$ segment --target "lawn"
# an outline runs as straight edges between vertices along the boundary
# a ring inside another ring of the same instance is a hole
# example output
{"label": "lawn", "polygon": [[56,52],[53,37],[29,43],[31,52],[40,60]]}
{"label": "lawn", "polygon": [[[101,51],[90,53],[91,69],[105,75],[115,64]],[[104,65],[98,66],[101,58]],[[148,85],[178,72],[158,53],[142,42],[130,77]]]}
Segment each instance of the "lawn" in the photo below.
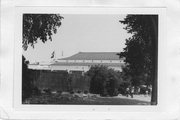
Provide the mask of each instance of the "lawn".
{"label": "lawn", "polygon": [[54,94],[49,95],[45,94],[46,95],[35,96],[31,96],[33,97],[27,99],[22,103],[25,104],[58,104],[75,105],[150,105],[150,102],[143,101],[132,99],[123,98],[113,97],[102,97],[98,96],[84,97],[74,96],[70,94],[66,95],[57,95],[59,94],[53,95]]}

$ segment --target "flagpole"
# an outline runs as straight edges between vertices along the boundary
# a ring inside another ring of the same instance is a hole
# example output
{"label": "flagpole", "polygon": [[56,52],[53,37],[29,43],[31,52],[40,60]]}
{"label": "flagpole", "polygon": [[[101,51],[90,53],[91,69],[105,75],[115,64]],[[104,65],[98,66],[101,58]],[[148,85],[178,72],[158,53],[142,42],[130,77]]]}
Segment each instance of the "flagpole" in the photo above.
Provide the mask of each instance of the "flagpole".
{"label": "flagpole", "polygon": [[55,51],[54,49],[54,60],[56,60],[56,56]]}
{"label": "flagpole", "polygon": [[55,51],[53,51],[51,55],[51,58],[54,62],[55,58]]}

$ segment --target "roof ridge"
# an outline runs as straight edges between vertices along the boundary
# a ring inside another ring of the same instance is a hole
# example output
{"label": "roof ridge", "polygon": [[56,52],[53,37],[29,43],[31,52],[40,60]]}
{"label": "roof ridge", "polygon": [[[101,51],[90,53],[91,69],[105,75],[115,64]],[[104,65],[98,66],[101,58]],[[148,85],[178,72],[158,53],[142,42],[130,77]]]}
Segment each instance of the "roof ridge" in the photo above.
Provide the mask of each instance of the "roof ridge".
{"label": "roof ridge", "polygon": [[77,52],[80,53],[120,53],[118,52]]}
{"label": "roof ridge", "polygon": [[119,57],[117,53],[119,52],[79,52],[75,54],[68,57],[62,58],[58,60],[119,60]]}

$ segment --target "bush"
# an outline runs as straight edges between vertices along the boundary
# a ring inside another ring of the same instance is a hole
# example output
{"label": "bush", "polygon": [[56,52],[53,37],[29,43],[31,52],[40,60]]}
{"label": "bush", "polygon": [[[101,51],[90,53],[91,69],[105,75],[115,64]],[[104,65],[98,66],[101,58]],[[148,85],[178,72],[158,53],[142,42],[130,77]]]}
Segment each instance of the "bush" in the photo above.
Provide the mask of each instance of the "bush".
{"label": "bush", "polygon": [[85,89],[84,94],[88,94],[88,90],[86,90]]}
{"label": "bush", "polygon": [[71,92],[70,90],[70,94],[74,94],[74,93],[73,89]]}
{"label": "bush", "polygon": [[80,89],[79,91],[78,89],[77,93],[81,93]]}
{"label": "bush", "polygon": [[114,71],[113,69],[109,69],[108,67],[100,65],[95,65],[97,66],[92,66],[88,72],[87,73],[87,74],[90,78],[91,79],[90,82],[90,93],[96,94],[100,94],[102,96],[114,96],[115,94],[115,89],[119,86],[117,86],[119,78],[119,72]]}
{"label": "bush", "polygon": [[33,79],[31,77],[31,72],[28,68],[27,63],[28,65],[28,60],[27,62],[24,56],[22,56],[22,102],[27,98],[31,96],[33,91],[34,86],[33,85]]}
{"label": "bush", "polygon": [[60,94],[63,92],[61,90],[57,90],[57,93]]}
{"label": "bush", "polygon": [[51,89],[49,88],[42,90],[47,94],[51,94]]}
{"label": "bush", "polygon": [[126,95],[126,89],[129,85],[129,83],[128,82],[124,82],[120,84],[118,88],[118,92],[123,95]]}
{"label": "bush", "polygon": [[41,93],[41,91],[36,87],[35,86],[32,90],[32,94],[35,95],[40,95]]}

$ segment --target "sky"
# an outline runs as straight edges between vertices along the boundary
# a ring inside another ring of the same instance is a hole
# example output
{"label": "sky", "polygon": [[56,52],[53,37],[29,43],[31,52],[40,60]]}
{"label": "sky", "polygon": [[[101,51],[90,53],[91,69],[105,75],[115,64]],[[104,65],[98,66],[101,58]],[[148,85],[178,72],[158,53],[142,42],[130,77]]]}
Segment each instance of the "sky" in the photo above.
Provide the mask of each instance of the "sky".
{"label": "sky", "polygon": [[124,19],[126,15],[120,15],[114,14],[114,15],[90,14],[89,15],[85,14],[60,14],[65,18],[62,20],[62,24],[58,29],[57,33],[52,35],[52,41],[48,41],[44,43],[43,44],[40,40],[36,43],[34,48],[33,49],[30,45],[27,50],[28,51],[23,51],[23,54],[27,60],[28,60],[32,63],[33,62],[46,62],[51,61],[51,56],[53,52],[54,50],[55,52],[55,57],[56,59],[70,56],[79,52],[122,52],[124,47],[125,47],[125,39],[129,38],[131,35],[127,33],[127,31],[123,29],[126,26],[122,24],[118,21]]}

